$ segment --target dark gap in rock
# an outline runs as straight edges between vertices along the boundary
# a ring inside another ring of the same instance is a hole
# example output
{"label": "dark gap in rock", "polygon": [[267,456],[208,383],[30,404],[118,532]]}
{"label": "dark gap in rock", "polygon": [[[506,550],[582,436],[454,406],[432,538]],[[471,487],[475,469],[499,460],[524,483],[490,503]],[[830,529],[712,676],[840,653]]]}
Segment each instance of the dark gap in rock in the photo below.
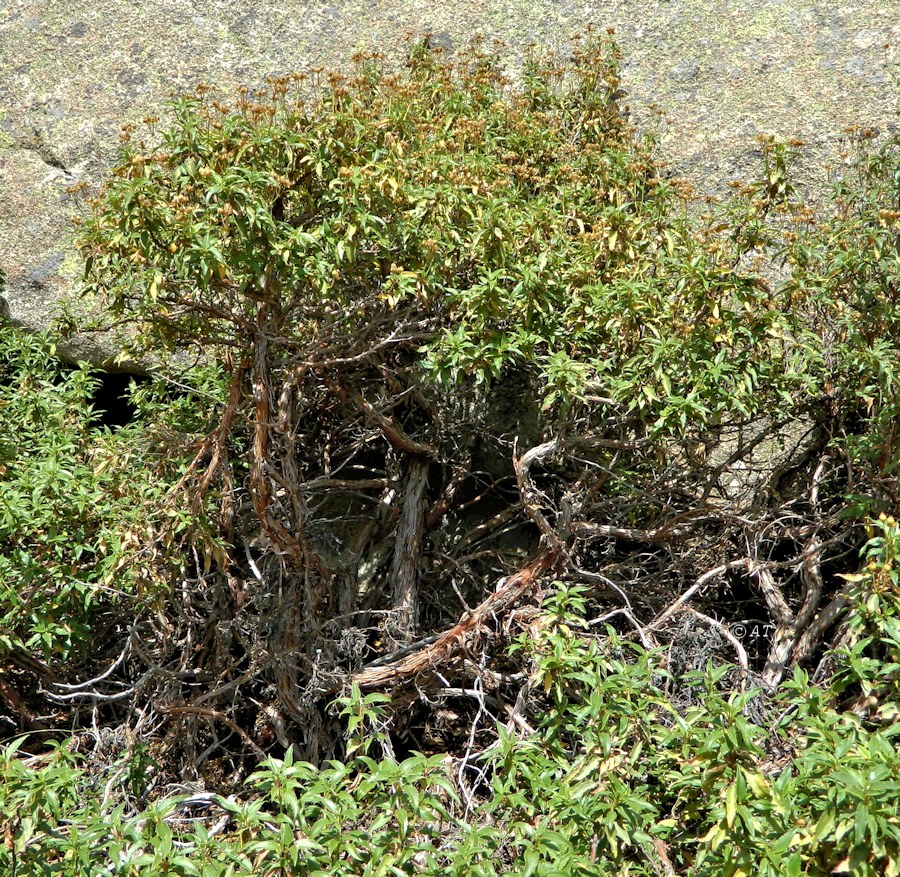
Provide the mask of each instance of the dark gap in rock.
{"label": "dark gap in rock", "polygon": [[89,400],[93,409],[92,424],[97,427],[115,429],[125,426],[132,422],[136,414],[136,409],[130,398],[130,385],[133,380],[138,383],[150,380],[146,377],[123,372],[99,372],[95,375],[97,382],[96,387]]}

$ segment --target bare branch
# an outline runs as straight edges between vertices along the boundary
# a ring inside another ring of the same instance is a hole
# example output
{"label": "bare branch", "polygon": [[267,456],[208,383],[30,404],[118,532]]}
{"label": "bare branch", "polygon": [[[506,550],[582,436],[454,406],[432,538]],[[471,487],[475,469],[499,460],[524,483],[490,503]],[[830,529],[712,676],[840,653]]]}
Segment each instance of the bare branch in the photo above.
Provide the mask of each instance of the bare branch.
{"label": "bare branch", "polygon": [[415,629],[418,619],[418,567],[421,543],[423,535],[425,510],[424,505],[428,476],[429,460],[415,456],[410,462],[405,484],[403,503],[397,527],[391,576],[392,580],[393,604],[399,615],[398,626],[404,638],[409,638]]}
{"label": "bare branch", "polygon": [[720,635],[730,643],[735,650],[740,668],[742,672],[742,678],[746,680],[750,675],[749,659],[746,651],[742,644],[731,632],[726,625],[715,619],[702,613],[690,606],[684,606],[683,611],[689,612],[717,631]]}
{"label": "bare branch", "polygon": [[530,470],[532,465],[556,452],[559,447],[559,439],[554,439],[530,449],[519,458],[514,457],[513,461],[522,505],[529,518],[534,522],[541,534],[542,538],[553,544],[557,544],[561,541],[559,535],[550,524],[537,501],[539,493],[535,487],[531,478]]}
{"label": "bare branch", "polygon": [[693,585],[689,588],[676,600],[655,618],[648,628],[649,630],[658,631],[663,622],[677,612],[706,585],[715,578],[732,569],[746,568],[749,562],[746,558],[728,562],[708,571],[699,577]]}
{"label": "bare branch", "polygon": [[223,713],[217,710],[191,705],[184,705],[180,706],[157,706],[157,710],[161,713],[169,715],[195,715],[202,718],[218,721],[225,725],[243,741],[255,754],[264,759],[268,756],[263,749],[235,722]]}
{"label": "bare branch", "polygon": [[495,616],[501,616],[528,592],[535,584],[540,575],[552,567],[560,556],[561,548],[558,544],[545,546],[520,570],[499,582],[495,591],[472,612],[466,615],[454,626],[442,634],[431,644],[412,654],[406,655],[394,663],[364,670],[352,677],[350,681],[363,689],[376,689],[394,688],[403,683],[411,681],[427,673],[433,674],[438,667],[445,667],[454,663],[466,652],[472,650],[472,640],[484,623]]}
{"label": "bare branch", "polygon": [[377,410],[358,391],[352,391],[348,394],[353,403],[377,424],[390,444],[398,450],[414,456],[435,457],[435,451],[431,446],[418,442],[411,438],[392,420]]}

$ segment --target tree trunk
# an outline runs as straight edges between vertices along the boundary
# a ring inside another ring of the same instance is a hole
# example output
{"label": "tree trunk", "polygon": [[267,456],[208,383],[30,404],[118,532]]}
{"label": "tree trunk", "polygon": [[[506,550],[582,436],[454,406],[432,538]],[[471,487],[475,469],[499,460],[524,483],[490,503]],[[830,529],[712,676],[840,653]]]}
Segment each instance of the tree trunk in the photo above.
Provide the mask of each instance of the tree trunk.
{"label": "tree trunk", "polygon": [[402,639],[409,640],[417,625],[418,607],[417,576],[420,550],[424,527],[425,503],[425,490],[427,483],[429,460],[419,457],[413,457],[410,462],[404,487],[403,505],[398,523],[392,568],[392,590],[393,606],[397,613],[397,627]]}

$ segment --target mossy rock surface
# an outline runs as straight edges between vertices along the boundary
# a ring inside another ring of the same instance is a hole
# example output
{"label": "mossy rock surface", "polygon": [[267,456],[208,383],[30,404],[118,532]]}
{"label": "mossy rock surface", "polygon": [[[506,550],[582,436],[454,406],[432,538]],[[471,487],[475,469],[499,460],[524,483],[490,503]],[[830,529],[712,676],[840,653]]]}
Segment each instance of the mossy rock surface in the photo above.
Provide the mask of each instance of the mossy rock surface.
{"label": "mossy rock surface", "polygon": [[[631,110],[641,123],[660,125],[662,157],[702,192],[720,192],[730,179],[755,175],[760,164],[755,137],[760,132],[805,140],[804,162],[811,189],[823,185],[826,162],[838,159],[843,129],[854,122],[886,132],[896,127],[897,91],[888,72],[900,34],[895,4],[872,0],[843,4],[827,0],[674,0],[636,5],[627,0],[587,3],[516,0],[453,0],[439,3],[378,0],[335,2],[236,2],[229,0],[150,0],[110,3],[21,0],[0,7],[0,265],[7,274],[7,308],[15,321],[33,328],[47,326],[55,301],[68,295],[79,268],[71,250],[70,216],[76,207],[65,188],[79,181],[97,182],[116,154],[119,126],[158,112],[171,91],[185,91],[205,80],[230,94],[238,84],[258,85],[270,73],[345,65],[354,51],[377,48],[398,62],[405,56],[408,35],[432,32],[436,43],[452,52],[479,34],[504,41],[511,71],[531,42],[563,50],[570,35],[590,25],[615,28],[624,54],[623,84]],[[103,350],[87,341],[68,355],[102,360]],[[667,122],[653,121],[652,105],[664,110]]]}

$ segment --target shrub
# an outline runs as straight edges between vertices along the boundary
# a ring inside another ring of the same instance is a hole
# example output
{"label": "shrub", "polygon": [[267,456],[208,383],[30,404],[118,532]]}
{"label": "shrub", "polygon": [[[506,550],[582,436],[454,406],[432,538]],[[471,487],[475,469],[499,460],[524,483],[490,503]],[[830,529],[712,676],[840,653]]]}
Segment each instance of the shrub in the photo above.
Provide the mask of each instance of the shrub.
{"label": "shrub", "polygon": [[[895,726],[866,729],[852,713],[836,713],[800,670],[775,702],[760,705],[760,691],[722,694],[723,667],[674,681],[662,666],[662,654],[649,653],[611,636],[584,636],[583,617],[565,611],[526,646],[540,653],[533,679],[544,686],[549,703],[533,702],[524,718],[537,726],[525,736],[500,723],[496,744],[459,760],[439,755],[376,760],[364,755],[318,767],[286,757],[266,760],[248,780],[242,795],[225,798],[206,794],[161,800],[130,812],[111,802],[102,807],[95,791],[85,800],[76,790],[98,785],[63,749],[41,759],[40,769],[25,766],[13,746],[0,758],[0,802],[10,843],[0,849],[0,862],[21,877],[40,874],[193,875],[435,874],[524,875],[603,874],[765,875],[851,873],[863,875],[896,874],[900,842],[895,810],[899,767]],[[672,707],[662,688],[674,683],[694,688],[696,705],[682,713]],[[377,722],[378,710],[362,712]]]}
{"label": "shrub", "polygon": [[[483,46],[446,61],[423,43],[398,74],[365,57],[349,77],[282,77],[226,106],[205,86],[173,103],[169,122],[124,131],[122,157],[81,225],[86,287],[157,363],[157,382],[134,392],[141,424],[109,435],[90,427],[88,371],[61,373],[37,347],[9,335],[8,425],[0,427],[6,494],[1,571],[22,585],[4,597],[4,646],[22,670],[24,649],[71,658],[104,617],[122,657],[52,698],[107,705],[125,756],[98,734],[90,767],[64,746],[27,760],[13,747],[0,764],[5,836],[0,863],[23,873],[194,874],[756,874],[897,873],[895,713],[897,678],[896,584],[897,412],[898,147],[895,138],[877,149],[861,134],[855,179],[838,180],[829,205],[802,205],[789,173],[795,145],[762,140],[763,176],[725,203],[700,204],[655,161],[652,141],[636,134],[619,104],[616,46],[593,33],[559,66],[533,56],[514,86]],[[235,794],[161,795],[165,780],[188,775]],[[769,626],[754,650],[737,632],[749,614]],[[863,570],[846,568],[862,546]],[[113,597],[138,613],[128,622]]]}
{"label": "shrub", "polygon": [[139,556],[152,557],[147,528],[166,487],[154,468],[147,438],[128,428],[115,433],[97,427],[89,400],[98,380],[87,367],[66,368],[53,357],[49,341],[0,326],[0,580],[0,642],[4,651],[34,649],[48,659],[73,660],[83,657],[102,616],[112,611],[130,613],[120,603],[131,605],[141,589],[152,589],[162,571],[150,563],[138,563]]}

